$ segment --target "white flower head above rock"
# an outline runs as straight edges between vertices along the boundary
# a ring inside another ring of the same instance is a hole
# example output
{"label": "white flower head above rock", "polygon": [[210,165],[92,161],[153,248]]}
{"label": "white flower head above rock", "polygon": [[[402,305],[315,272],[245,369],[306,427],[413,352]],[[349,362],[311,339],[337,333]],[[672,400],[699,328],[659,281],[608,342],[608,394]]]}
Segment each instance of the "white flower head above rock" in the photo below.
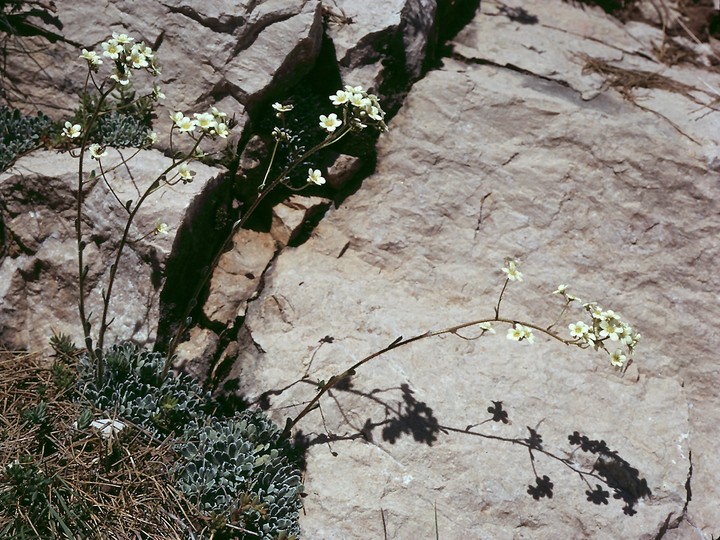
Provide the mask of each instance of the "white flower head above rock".
{"label": "white flower head above rock", "polygon": [[337,114],[333,113],[326,115],[320,115],[320,121],[319,125],[330,133],[334,132],[341,124],[342,126],[342,121],[338,119]]}
{"label": "white flower head above rock", "polygon": [[308,172],[308,176],[307,181],[309,183],[313,183],[317,185],[323,185],[326,181],[322,174],[320,170],[310,168]]}
{"label": "white flower head above rock", "polygon": [[518,261],[510,259],[506,260],[505,264],[502,270],[506,275],[507,279],[511,281],[523,281],[523,275],[518,269]]}

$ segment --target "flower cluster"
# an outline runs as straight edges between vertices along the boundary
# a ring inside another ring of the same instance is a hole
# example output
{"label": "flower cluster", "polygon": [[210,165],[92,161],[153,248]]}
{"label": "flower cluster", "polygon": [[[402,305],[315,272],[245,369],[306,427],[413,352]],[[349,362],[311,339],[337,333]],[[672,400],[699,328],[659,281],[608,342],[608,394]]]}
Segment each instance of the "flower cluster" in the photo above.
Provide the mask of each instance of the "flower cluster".
{"label": "flower cluster", "polygon": [[[144,69],[153,75],[159,74],[160,70],[156,62],[153,50],[143,42],[135,43],[135,39],[126,34],[113,32],[111,38],[101,44],[102,54],[82,48],[81,58],[85,59],[92,72],[98,72],[100,66],[103,62],[102,57],[113,61],[115,67],[111,78],[117,83],[124,86],[129,84],[132,70]],[[161,93],[158,88],[156,96],[160,98]]]}
{"label": "flower cluster", "polygon": [[[592,346],[597,350],[602,349],[610,353],[612,365],[619,368],[624,366],[628,358],[634,351],[641,337],[639,333],[634,332],[631,326],[623,320],[620,315],[612,310],[605,310],[595,302],[582,303],[580,299],[568,293],[566,285],[561,285],[554,293],[563,295],[568,303],[576,301],[580,303],[590,316],[590,323],[588,324],[582,321],[578,321],[569,325],[570,336],[576,340],[581,346]],[[608,342],[613,342],[620,347],[611,353],[607,348]]]}
{"label": "flower cluster", "polygon": [[193,118],[186,116],[180,111],[172,113],[170,116],[174,124],[173,128],[178,128],[181,133],[192,133],[197,129],[204,133],[213,137],[218,137],[225,138],[229,135],[230,129],[226,123],[227,114],[218,110],[216,107],[212,107],[211,112],[199,113],[193,114]]}
{"label": "flower cluster", "polygon": [[[276,102],[272,104],[276,117],[282,121],[282,127],[275,127],[271,132],[276,145],[283,143],[294,147],[294,152],[290,152],[291,161],[304,155],[303,159],[320,149],[330,145],[339,140],[349,132],[361,130],[371,126],[381,131],[387,131],[387,127],[384,121],[385,113],[380,106],[377,96],[368,93],[359,86],[345,86],[343,90],[339,90],[329,98],[336,107],[340,107],[341,111],[319,116],[319,125],[327,134],[326,139],[307,153],[302,145],[297,142],[298,138],[285,125],[285,114],[293,110],[293,105]],[[319,186],[326,183],[321,170],[309,168],[304,187],[314,184]],[[260,187],[264,188],[265,180]]]}
{"label": "flower cluster", "polygon": [[332,133],[344,123],[352,129],[361,130],[371,125],[381,131],[388,131],[387,126],[384,121],[385,113],[380,106],[377,96],[366,92],[361,86],[352,86],[346,85],[343,90],[339,90],[329,97],[333,105],[343,108],[342,112],[343,120],[339,119],[336,113],[320,116],[320,127]]}
{"label": "flower cluster", "polygon": [[513,327],[508,330],[507,335],[507,339],[518,341],[522,341],[524,340],[531,344],[534,343],[535,338],[532,329],[519,323],[515,323]]}

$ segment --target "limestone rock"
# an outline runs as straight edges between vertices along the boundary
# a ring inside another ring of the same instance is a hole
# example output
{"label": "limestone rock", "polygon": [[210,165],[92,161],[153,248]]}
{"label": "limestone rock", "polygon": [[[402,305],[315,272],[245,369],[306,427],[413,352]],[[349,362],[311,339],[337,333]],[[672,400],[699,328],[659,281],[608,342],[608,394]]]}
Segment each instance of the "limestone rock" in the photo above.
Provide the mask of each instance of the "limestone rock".
{"label": "limestone rock", "polygon": [[230,324],[238,317],[244,316],[247,301],[254,295],[259,288],[263,273],[275,254],[277,247],[271,235],[247,230],[240,230],[234,236],[232,249],[223,254],[211,280],[209,296],[204,305],[204,311],[207,318],[211,321],[226,325]]}
{"label": "limestone rock", "polygon": [[[422,74],[428,53],[434,46],[437,5],[437,0],[394,0],[372,4],[372,9],[357,2],[342,0],[326,4],[325,12],[328,23],[328,35],[332,39],[343,78],[348,85],[362,84],[377,90],[382,83],[388,79],[388,65],[393,61],[402,64],[391,68],[397,71],[390,76],[416,80]],[[397,56],[398,49],[403,51],[402,57]]]}
{"label": "limestone rock", "polygon": [[[561,283],[571,283],[571,292],[621,313],[644,335],[631,369],[623,378],[609,366],[607,355],[566,347],[545,338],[532,345],[505,340],[507,326],[497,325],[497,335],[468,340],[453,336],[422,340],[386,354],[357,369],[350,383],[332,391],[298,426],[309,445],[303,528],[309,538],[426,537],[435,533],[434,508],[441,538],[657,538],[667,530],[708,539],[717,532],[718,460],[714,447],[720,422],[715,370],[718,277],[707,270],[720,264],[715,238],[720,231],[717,173],[708,167],[705,143],[711,143],[718,114],[703,108],[704,118],[677,118],[693,101],[683,93],[646,89],[651,101],[635,103],[569,61],[577,48],[599,57],[612,52],[636,67],[650,43],[636,43],[602,13],[559,2],[522,2],[523,8],[543,21],[561,21],[568,40],[540,25],[532,31],[488,4],[455,43],[455,57],[417,83],[380,143],[377,169],[358,192],[327,214],[306,244],[280,254],[266,278],[263,292],[248,308],[245,328],[256,347],[245,347],[227,376],[249,400],[265,399],[278,422],[295,415],[315,392],[315,385],[392,342],[473,319],[492,317],[504,279],[499,269],[505,256],[520,258],[526,281],[509,284],[500,309],[504,316],[550,325],[563,306],[553,291]],[[652,495],[639,497],[628,509],[599,478],[586,477],[588,486],[573,469],[598,472],[616,458],[627,465],[611,484],[635,469]],[[575,431],[610,447],[605,459],[577,448]],[[610,492],[608,505],[589,502],[597,485]],[[694,68],[679,68],[666,74],[685,85]],[[583,311],[572,309],[557,327],[561,334]],[[501,400],[511,423],[491,421]],[[553,498],[543,497],[537,479],[551,481]],[[547,453],[521,445],[531,439]]]}
{"label": "limestone rock", "polygon": [[[0,206],[7,240],[11,245],[1,263],[0,340],[6,347],[35,350],[46,346],[53,329],[72,336],[78,345],[83,345],[77,308],[77,249],[74,227],[78,161],[66,154],[38,152],[20,159],[10,170],[0,176]],[[112,313],[115,317],[109,333],[110,343],[116,336],[152,344],[158,317],[158,296],[162,286],[164,270],[169,257],[178,255],[176,241],[178,229],[183,223],[191,222],[218,184],[219,170],[194,163],[196,177],[192,183],[162,189],[151,196],[140,210],[128,235],[129,241],[121,261],[112,295]],[[128,213],[121,205],[130,200],[136,201],[149,181],[172,162],[157,151],[142,151],[129,163],[134,177],[127,176],[116,153],[103,160],[111,184],[120,202],[110,194],[106,185],[99,181],[90,184],[85,196],[84,235],[88,244],[84,258],[89,266],[87,296],[96,331],[101,311],[101,290],[106,286],[114,253],[119,243]],[[168,223],[170,234],[152,234],[158,222]],[[85,164],[86,174],[97,165],[89,159]]]}
{"label": "limestone rock", "polygon": [[302,233],[301,227],[309,220],[317,219],[329,207],[329,200],[319,197],[308,197],[296,195],[290,197],[288,200],[276,206],[273,210],[273,221],[271,233],[274,238],[282,245],[286,245],[291,242]]}
{"label": "limestone rock", "polygon": [[67,115],[74,108],[85,78],[77,46],[96,49],[113,32],[125,32],[153,47],[164,69],[157,82],[166,92],[168,109],[159,114],[158,132],[164,132],[169,123],[167,112],[179,110],[196,112],[217,105],[244,124],[244,110],[281,88],[294,84],[311,68],[318,53],[322,36],[321,2],[303,0],[264,2],[245,0],[229,10],[226,4],[219,2],[192,3],[180,1],[144,4],[127,1],[114,2],[100,10],[93,2],[75,2],[56,12],[63,25],[62,34],[68,42],[50,48],[41,38],[16,39],[19,50],[29,53],[11,55],[7,70],[14,81],[7,100],[12,104],[27,109],[35,107],[45,110],[49,102],[57,108],[56,116]]}

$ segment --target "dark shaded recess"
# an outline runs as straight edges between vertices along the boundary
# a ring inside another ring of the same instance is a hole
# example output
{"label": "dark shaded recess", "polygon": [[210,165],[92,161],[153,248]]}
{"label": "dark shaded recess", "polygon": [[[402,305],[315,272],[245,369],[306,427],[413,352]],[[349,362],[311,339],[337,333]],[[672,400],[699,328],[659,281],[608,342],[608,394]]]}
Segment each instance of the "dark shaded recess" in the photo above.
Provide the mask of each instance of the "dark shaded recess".
{"label": "dark shaded recess", "polygon": [[39,36],[51,43],[61,41],[77,47],[82,47],[79,43],[65,38],[62,34],[56,32],[49,27],[53,27],[59,31],[63,30],[63,25],[60,19],[51,12],[55,11],[53,3],[48,3],[49,8],[39,2],[33,2],[34,7],[28,7],[23,0],[0,0],[0,32],[10,35],[14,35],[24,37]]}
{"label": "dark shaded recess", "polygon": [[464,27],[472,21],[480,7],[482,0],[437,0],[436,37],[433,42],[434,46],[428,48],[424,72],[440,67],[442,58],[450,55],[452,51],[450,43]]}
{"label": "dark shaded recess", "polygon": [[[340,76],[336,66],[334,48],[328,39],[324,38],[318,60],[312,70],[295,85],[278,94],[269,95],[263,102],[250,105],[247,110],[249,118],[238,143],[235,157],[227,163],[229,173],[203,196],[203,206],[199,206],[179,231],[173,247],[173,255],[167,262],[166,282],[160,297],[160,317],[156,350],[165,351],[177,330],[198,285],[204,277],[208,266],[218,251],[231,249],[232,245],[222,246],[233,225],[253,203],[265,173],[273,144],[272,129],[279,124],[271,104],[276,101],[297,106],[287,117],[287,127],[300,136],[307,150],[323,139],[317,120],[320,114],[327,114],[330,109],[328,97],[340,87]],[[269,231],[272,223],[272,208],[292,195],[292,191],[279,186],[264,199],[247,222],[244,228],[265,232]],[[239,168],[240,157],[254,134],[262,138],[266,148],[260,167],[246,171]],[[312,157],[312,161],[298,166],[289,177],[297,182],[305,180],[309,166],[324,169],[331,161],[330,154],[322,152]],[[201,311],[209,291],[206,283],[191,314],[193,324],[208,322]],[[289,156],[279,151],[268,179],[272,181],[288,162]],[[320,188],[309,188],[302,193],[308,195],[326,192]]]}
{"label": "dark shaded recess", "polygon": [[[196,198],[187,213],[188,217],[178,231],[173,246],[171,255],[167,261],[165,273],[166,281],[159,298],[159,313],[158,335],[155,350],[161,352],[165,352],[177,329],[195,290],[208,271],[208,266],[221,248],[233,222],[229,217],[233,212],[232,205],[233,182],[219,177],[207,188],[204,194]],[[198,299],[198,306],[202,306],[207,297],[207,285]],[[201,307],[196,307],[191,314],[194,321],[198,320],[197,313],[201,311]]]}
{"label": "dark shaded recess", "polygon": [[604,10],[606,13],[621,17],[628,16],[632,10],[637,0],[563,0],[576,5],[582,5],[597,6]]}
{"label": "dark shaded recess", "polygon": [[[266,149],[260,166],[250,171],[238,170],[237,174],[242,180],[235,195],[242,207],[247,208],[252,204],[257,194],[258,187],[262,182],[274,143],[271,133],[274,127],[281,125],[272,108],[272,103],[277,102],[294,105],[294,109],[285,116],[285,126],[297,137],[291,145],[298,156],[325,139],[318,123],[319,116],[333,111],[328,97],[341,87],[340,75],[336,64],[334,46],[324,34],[320,51],[314,66],[298,83],[266,98],[248,109],[250,119],[244,131],[262,137]],[[258,231],[269,232],[272,222],[272,209],[294,193],[290,190],[278,185],[261,203],[247,222],[246,228]],[[299,164],[288,177],[293,185],[303,185],[310,166],[324,170],[334,159],[330,151],[324,151],[312,156],[309,161]],[[267,180],[272,181],[294,158],[287,149],[280,147]],[[327,195],[328,188],[313,187],[303,190],[302,195]],[[342,151],[345,141],[331,147],[335,152]],[[238,148],[238,155],[242,154],[245,144]]]}

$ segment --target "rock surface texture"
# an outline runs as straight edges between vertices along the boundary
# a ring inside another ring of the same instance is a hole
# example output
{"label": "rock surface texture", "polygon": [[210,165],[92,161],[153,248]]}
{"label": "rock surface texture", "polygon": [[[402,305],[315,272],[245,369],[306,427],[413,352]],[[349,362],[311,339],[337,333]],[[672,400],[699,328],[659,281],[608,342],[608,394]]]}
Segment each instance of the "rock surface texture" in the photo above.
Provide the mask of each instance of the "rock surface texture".
{"label": "rock surface texture", "polygon": [[[299,425],[310,443],[303,528],[309,538],[420,538],[435,534],[435,508],[440,538],[711,538],[720,531],[716,506],[720,465],[714,446],[720,423],[715,358],[718,279],[709,269],[718,264],[719,198],[716,164],[719,114],[709,108],[720,79],[714,70],[690,66],[666,67],[653,59],[660,32],[639,22],[625,25],[598,10],[576,8],[561,2],[523,2],[510,5],[487,2],[453,43],[453,55],[415,85],[380,143],[377,171],[337,209],[331,210],[305,245],[283,251],[265,277],[265,289],[249,306],[236,363],[229,377],[238,377],[243,394],[252,397],[309,378],[269,400],[279,422],[315,394],[311,381],[325,380],[396,339],[491,315],[503,281],[499,268],[507,255],[522,260],[526,281],[510,284],[501,307],[504,315],[550,324],[562,306],[552,292],[559,283],[570,283],[574,294],[621,312],[644,336],[634,364],[623,378],[611,369],[606,356],[541,340],[532,345],[506,341],[504,329],[475,341],[449,337],[421,341],[385,355],[360,368],[350,385],[336,391]],[[612,487],[579,475],[548,455],[568,457],[581,469],[598,471],[603,465],[568,439],[575,431],[605,443],[646,481],[651,495],[639,498],[631,512]],[[608,75],[591,71],[593,57],[627,71],[642,70],[665,75],[667,87],[613,88]],[[534,500],[536,477],[553,481],[553,497]],[[501,400],[512,423],[492,422],[487,408]],[[516,444],[530,437],[528,426],[541,435],[544,453]],[[610,493],[608,505],[588,501],[598,484]]]}
{"label": "rock surface texture", "polygon": [[[376,11],[357,9],[357,2],[241,2],[231,14],[224,3],[112,3],[100,14],[77,2],[59,14],[72,41],[96,44],[111,30],[134,32],[156,45],[174,74],[193,67],[195,76],[165,81],[179,96],[170,108],[203,108],[217,101],[245,125],[262,103],[270,102],[316,66],[326,39],[333,43],[334,67],[345,83],[368,86],[401,106],[379,142],[375,172],[338,206],[328,208],[330,197],[294,197],[273,209],[271,232],[241,231],[215,271],[200,322],[180,351],[179,366],[267,409],[280,424],[300,411],[323,381],[397,340],[492,316],[505,279],[500,269],[506,256],[519,259],[526,279],[508,284],[500,309],[501,316],[549,326],[564,306],[554,289],[564,282],[575,295],[621,313],[643,336],[632,364],[623,375],[613,369],[604,353],[564,346],[539,334],[534,344],[506,340],[507,325],[496,324],[496,336],[473,330],[421,340],[373,359],[325,397],[297,426],[298,438],[308,445],[302,525],[306,539],[399,538],[548,539],[710,539],[720,536],[720,478],[717,334],[720,213],[720,113],[714,109],[720,86],[713,50],[683,35],[673,2],[658,13],[639,1],[643,13],[663,20],[624,23],[597,8],[560,0],[486,1],[453,41],[441,64],[426,72],[437,50],[440,14],[462,2],[387,1]],[[6,245],[0,265],[2,340],[31,347],[48,334],[34,310],[73,301],[70,288],[46,300],[47,278],[71,284],[72,262],[71,212],[73,159],[36,153],[0,177]],[[41,52],[38,61],[47,82],[16,79],[17,99],[27,92],[26,106],[46,104],[48,89],[60,89],[57,105],[65,110],[75,87]],[[143,301],[141,310],[123,318],[118,330],[152,342],[160,283],[121,300],[123,306]],[[192,197],[207,202],[221,171],[197,166],[199,181],[172,212],[192,230]],[[133,252],[140,274],[152,274],[174,250],[172,237],[157,237],[156,255]],[[335,162],[337,186],[359,169],[356,158],[345,156]],[[107,220],[99,194],[94,226],[101,241]],[[572,307],[556,328],[562,333],[585,313]],[[684,51],[693,61],[664,65],[672,49]],[[297,240],[305,222],[321,220],[305,242]],[[164,156],[149,152],[141,161],[156,169]],[[679,28],[671,41],[658,27]],[[69,309],[59,329],[75,324]],[[35,210],[29,192],[42,194]],[[132,273],[127,283],[148,283]],[[108,264],[90,270],[99,277]],[[67,269],[59,278],[47,269]]]}

